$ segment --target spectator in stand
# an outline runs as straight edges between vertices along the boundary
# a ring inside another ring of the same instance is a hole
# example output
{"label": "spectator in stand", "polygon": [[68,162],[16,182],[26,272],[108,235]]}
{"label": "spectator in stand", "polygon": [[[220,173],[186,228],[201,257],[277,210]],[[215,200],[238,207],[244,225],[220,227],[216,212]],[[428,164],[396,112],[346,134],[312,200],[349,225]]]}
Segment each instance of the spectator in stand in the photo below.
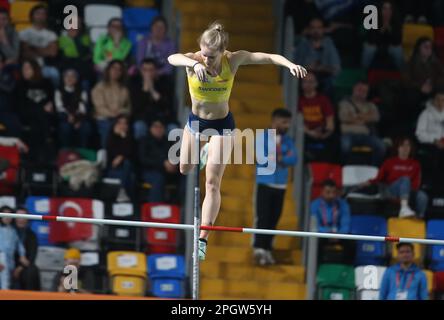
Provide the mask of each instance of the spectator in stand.
{"label": "spectator in stand", "polygon": [[5,59],[4,64],[15,64],[18,62],[20,46],[19,36],[10,22],[10,18],[9,13],[6,9],[0,7],[0,52],[4,55]]}
{"label": "spectator in stand", "polygon": [[362,65],[364,68],[387,69],[401,69],[404,63],[404,57],[401,43],[402,39],[402,26],[392,2],[385,0],[382,3],[378,11],[380,15],[377,20],[380,22],[378,29],[367,31],[362,54]]}
{"label": "spectator in stand", "polygon": [[92,100],[94,107],[94,113],[101,141],[101,146],[105,148],[108,138],[108,134],[115,118],[120,115],[130,116],[131,108],[129,92],[125,84],[125,67],[123,62],[118,60],[112,60],[105,70],[103,80],[96,84],[91,93]]}
{"label": "spectator in stand", "polygon": [[380,300],[428,300],[428,294],[427,279],[424,272],[414,263],[414,246],[410,243],[397,243],[396,247],[398,251],[398,263],[386,269],[386,270],[382,279],[379,295]]}
{"label": "spectator in stand", "polygon": [[318,232],[333,233],[350,233],[350,208],[346,200],[340,198],[337,185],[334,180],[327,179],[322,184],[322,189],[320,197],[312,201],[310,208],[311,214],[316,224],[316,229]]}
{"label": "spectator in stand", "polygon": [[428,100],[433,92],[439,88],[444,87],[444,66],[434,53],[432,40],[426,37],[420,37],[416,43],[411,58],[408,62],[403,74],[403,89],[400,94],[403,113],[409,113],[408,121],[415,121],[422,110],[422,104]]}
{"label": "spectator in stand", "polygon": [[[421,165],[414,157],[414,146],[413,141],[409,138],[400,138],[395,142],[393,150],[394,156],[386,159],[379,170],[377,177],[364,183],[362,186],[369,186],[373,184],[380,184],[382,195],[386,198],[391,198],[400,199],[400,207],[399,218],[405,218],[414,216],[417,214],[419,218],[424,218],[425,212],[427,208],[428,196],[420,189],[421,183]],[[409,199],[414,199],[416,206],[416,213],[412,210],[409,204]]]}
{"label": "spectator in stand", "polygon": [[[161,119],[165,122],[171,122],[172,114],[170,101],[164,93],[160,91],[158,84],[156,80],[157,72],[155,61],[151,58],[147,58],[142,61],[139,74],[134,80],[130,88],[132,107],[133,105],[134,131],[134,135],[136,139],[144,138],[147,134],[148,128],[148,124],[153,119],[157,118]],[[173,123],[169,127],[173,128]]]}
{"label": "spectator in stand", "polygon": [[[16,267],[13,273],[13,285],[14,289],[23,290],[29,290],[40,291],[40,279],[39,270],[35,264],[38,250],[38,243],[36,234],[32,230],[29,225],[29,220],[20,218],[21,219],[15,219],[15,226],[19,239],[24,246],[26,253],[26,257],[30,264],[26,265],[21,263],[19,258],[16,255]],[[17,214],[28,214],[28,211],[24,208],[18,208],[16,211]]]}
{"label": "spectator in stand", "polygon": [[166,84],[172,84],[173,80],[172,78],[174,69],[167,59],[169,56],[177,51],[175,44],[167,35],[167,31],[168,27],[166,19],[160,16],[154,18],[150,27],[150,31],[147,36],[138,41],[137,46],[136,61],[138,66],[140,66],[145,58],[153,58],[158,68],[158,76],[160,81]]}
{"label": "spectator in stand", "polygon": [[52,287],[52,291],[56,292],[60,292],[67,293],[65,292],[74,293],[92,293],[85,289],[85,281],[88,275],[80,265],[81,258],[81,254],[79,250],[75,248],[70,248],[65,251],[64,259],[65,267],[74,268],[77,270],[77,288],[67,288],[66,284],[64,283],[65,277],[69,272],[65,273],[64,270],[59,272],[54,278],[54,282]]}
{"label": "spectator in stand", "polygon": [[149,197],[146,201],[151,202],[163,202],[165,191],[165,183],[168,174],[177,174],[177,165],[171,164],[168,159],[168,153],[171,145],[166,136],[165,125],[160,119],[154,119],[151,123],[147,136],[140,140],[139,149],[139,161],[142,171],[142,178],[145,183],[149,183],[151,186]]}
{"label": "spectator in stand", "polygon": [[341,123],[341,141],[342,155],[344,159],[344,163],[349,156],[354,146],[369,146],[372,150],[373,158],[373,165],[379,166],[383,159],[385,152],[385,146],[382,140],[376,134],[375,126],[379,121],[380,117],[378,109],[373,103],[367,100],[369,86],[367,82],[363,81],[359,81],[353,86],[352,96],[343,100],[339,104],[339,119]]}
{"label": "spectator in stand", "polygon": [[331,103],[328,97],[317,92],[318,83],[315,73],[309,72],[306,77],[302,79],[302,93],[299,99],[298,107],[304,118],[304,123],[306,159],[310,161],[333,161],[336,153],[336,142],[334,138],[335,123],[334,122],[334,111]]}
{"label": "spectator in stand", "polygon": [[334,43],[330,37],[324,35],[325,30],[323,21],[319,18],[315,18],[310,21],[308,35],[302,39],[296,48],[296,55],[295,60],[302,65],[306,66],[307,70],[316,74],[316,76],[321,84],[322,90],[326,92],[330,91],[332,87],[334,78],[341,71],[341,63],[339,55]]}
{"label": "spectator in stand", "polygon": [[404,71],[404,79],[408,88],[412,88],[420,91],[423,95],[428,96],[438,87],[441,87],[444,83],[444,64],[438,59],[433,50],[433,43],[431,39],[426,37],[422,37],[417,40],[411,57]]}
{"label": "spectator in stand", "polygon": [[444,178],[444,175],[442,165],[444,162],[444,90],[442,89],[436,91],[433,99],[429,100],[426,105],[426,109],[420,115],[417,123],[416,134],[417,139],[421,144],[421,148],[425,154],[423,163],[425,168],[425,181],[437,187],[441,185]]}
{"label": "spectator in stand", "polygon": [[[328,179],[322,182],[322,189],[320,197],[312,201],[310,205],[311,222],[310,227],[312,231],[326,233],[336,233],[345,234],[350,233],[351,224],[350,219],[350,207],[346,200],[341,198],[338,191],[338,187],[334,180]],[[351,241],[334,239],[320,239],[319,244],[319,258],[321,263],[335,262],[338,263],[352,263],[354,254],[354,245]],[[328,261],[328,251],[340,249],[343,254],[339,261]]]}
{"label": "spectator in stand", "polygon": [[26,135],[25,140],[29,145],[30,149],[30,159],[44,163],[48,161],[48,144],[52,143],[51,130],[53,126],[54,107],[52,102],[53,98],[54,90],[50,81],[42,76],[40,65],[34,60],[25,60],[22,65],[22,78],[18,83],[15,90],[15,105],[16,111],[19,116],[20,121],[25,128]]}
{"label": "spectator in stand", "polygon": [[[5,56],[0,50],[0,135],[19,137],[21,133],[21,125],[13,107],[13,94],[16,83],[13,67],[5,64],[6,60]],[[0,14],[0,21],[1,19],[1,12]]]}
{"label": "spectator in stand", "polygon": [[123,188],[119,194],[119,201],[124,202],[130,200],[129,197],[132,197],[133,193],[132,188],[133,182],[132,174],[133,175],[132,161],[133,153],[133,143],[129,128],[129,119],[123,115],[119,115],[116,119],[108,138],[107,149],[108,167],[106,176],[112,178],[118,178],[121,182]]}
{"label": "spectator in stand", "polygon": [[[11,275],[15,268],[15,254],[18,250],[19,262],[25,266],[29,266],[29,262],[26,256],[25,248],[19,238],[15,229],[12,224],[12,218],[8,218],[2,217],[0,225],[0,269],[1,273],[0,280],[0,289],[6,290],[11,288]],[[0,207],[0,212],[5,213],[13,213],[13,210],[6,206]]]}
{"label": "spectator in stand", "polygon": [[91,47],[92,43],[88,33],[86,31],[82,20],[79,17],[77,18],[78,28],[74,29],[63,30],[58,40],[58,44],[60,49],[61,63],[62,66],[67,66],[79,72],[82,85],[82,87],[90,88],[91,84],[94,82],[95,76],[92,60],[92,51]]}
{"label": "spectator in stand", "polygon": [[92,132],[91,125],[87,117],[88,93],[80,88],[79,79],[79,74],[73,69],[66,69],[63,74],[63,86],[55,92],[55,107],[58,114],[59,130],[58,134],[61,147],[69,147],[78,146],[84,148],[88,146],[90,137]]}
{"label": "spectator in stand", "polygon": [[98,72],[102,73],[112,60],[126,61],[130,53],[132,44],[128,38],[126,38],[122,19],[120,18],[113,18],[109,20],[107,33],[99,37],[96,42],[93,55],[93,61]]}
{"label": "spectator in stand", "polygon": [[22,44],[22,55],[24,59],[35,59],[42,68],[42,75],[50,79],[55,87],[59,85],[60,81],[60,76],[57,67],[57,57],[58,53],[57,34],[47,28],[48,13],[46,5],[35,5],[30,12],[30,19],[32,23],[32,26],[20,32],[19,37]]}
{"label": "spectator in stand", "polygon": [[[290,168],[295,166],[297,159],[296,149],[292,140],[287,133],[291,123],[291,112],[286,109],[277,109],[272,112],[271,128],[264,131],[264,135],[256,135],[256,153],[265,157],[268,161],[262,161],[256,165],[256,182],[254,200],[255,228],[276,230],[282,212]],[[254,235],[253,246],[253,253],[255,262],[259,265],[272,265],[276,263],[272,253],[273,236],[269,235]],[[276,131],[276,136],[271,135],[270,129]],[[269,150],[270,143],[273,149]],[[271,169],[271,172],[265,172]]]}

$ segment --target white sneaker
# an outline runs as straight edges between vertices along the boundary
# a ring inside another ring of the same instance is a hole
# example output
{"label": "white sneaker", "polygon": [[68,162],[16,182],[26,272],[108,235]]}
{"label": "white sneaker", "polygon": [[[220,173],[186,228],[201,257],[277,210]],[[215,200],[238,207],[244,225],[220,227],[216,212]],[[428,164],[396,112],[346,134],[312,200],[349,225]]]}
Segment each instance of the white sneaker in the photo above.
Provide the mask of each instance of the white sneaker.
{"label": "white sneaker", "polygon": [[408,218],[414,216],[415,216],[415,212],[408,207],[402,207],[399,213],[399,218]]}
{"label": "white sneaker", "polygon": [[276,264],[276,262],[273,256],[271,251],[269,250],[267,250],[266,253],[266,257],[267,263],[268,265],[272,265]]}
{"label": "white sneaker", "polygon": [[206,143],[202,148],[200,152],[200,162],[199,169],[202,170],[205,166],[207,162],[208,158],[208,153],[209,143]]}
{"label": "white sneaker", "polygon": [[263,266],[267,265],[267,253],[265,249],[259,248],[255,248],[253,253],[255,262],[258,265]]}

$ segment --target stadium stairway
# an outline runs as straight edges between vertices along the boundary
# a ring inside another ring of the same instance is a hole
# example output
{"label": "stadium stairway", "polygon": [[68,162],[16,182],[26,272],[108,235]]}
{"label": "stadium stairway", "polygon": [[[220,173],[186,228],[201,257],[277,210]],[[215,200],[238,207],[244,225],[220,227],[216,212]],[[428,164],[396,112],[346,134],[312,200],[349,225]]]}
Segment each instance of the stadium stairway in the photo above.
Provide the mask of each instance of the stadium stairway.
{"label": "stadium stairway", "polygon": [[[275,257],[278,263],[276,266],[261,267],[254,265],[252,256],[251,235],[243,234],[215,232],[210,235],[207,258],[201,265],[201,299],[305,299],[304,269],[301,265],[300,239],[279,236],[275,238]],[[175,5],[182,15],[181,52],[194,52],[198,50],[197,39],[201,32],[212,22],[217,20],[223,23],[230,36],[229,51],[241,50],[273,52],[273,40],[274,20],[271,2],[266,0],[227,0],[218,2],[207,0],[176,0]],[[234,114],[237,128],[242,130],[248,128],[254,129],[265,128],[269,125],[271,111],[275,108],[283,106],[282,88],[279,82],[279,69],[271,65],[242,66],[237,74],[230,102],[230,109]],[[253,212],[254,164],[230,164],[226,168],[221,188],[222,198],[221,210],[216,225],[254,227]],[[278,228],[294,230],[297,226],[291,181],[286,194],[284,209]],[[204,177],[201,178],[202,200],[204,195]]]}

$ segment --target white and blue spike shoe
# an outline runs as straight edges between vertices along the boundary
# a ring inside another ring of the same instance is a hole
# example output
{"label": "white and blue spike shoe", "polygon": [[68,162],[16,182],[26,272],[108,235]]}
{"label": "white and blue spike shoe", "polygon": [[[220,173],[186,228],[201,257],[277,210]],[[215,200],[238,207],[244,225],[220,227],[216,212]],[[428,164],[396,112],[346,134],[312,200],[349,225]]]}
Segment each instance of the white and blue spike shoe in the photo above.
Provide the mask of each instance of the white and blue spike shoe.
{"label": "white and blue spike shoe", "polygon": [[200,155],[200,162],[199,169],[202,170],[205,166],[207,164],[208,156],[209,143],[207,143],[201,148]]}
{"label": "white and blue spike shoe", "polygon": [[206,256],[207,240],[201,238],[199,239],[198,248],[198,252],[199,260],[204,261]]}

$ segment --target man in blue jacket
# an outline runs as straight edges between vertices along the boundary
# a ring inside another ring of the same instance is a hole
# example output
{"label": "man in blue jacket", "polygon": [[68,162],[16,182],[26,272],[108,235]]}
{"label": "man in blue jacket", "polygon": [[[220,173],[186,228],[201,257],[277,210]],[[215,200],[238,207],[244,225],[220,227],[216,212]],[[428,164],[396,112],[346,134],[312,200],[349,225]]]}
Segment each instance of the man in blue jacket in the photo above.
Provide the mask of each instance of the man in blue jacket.
{"label": "man in blue jacket", "polygon": [[386,269],[382,280],[379,299],[382,300],[427,300],[428,296],[427,279],[423,271],[413,262],[414,256],[414,246],[409,243],[398,243],[396,247],[398,251],[398,263]]}
{"label": "man in blue jacket", "polygon": [[350,232],[350,208],[346,200],[339,197],[338,194],[338,188],[334,180],[326,179],[322,184],[322,189],[320,197],[312,201],[310,208],[311,214],[317,224],[316,231],[326,233],[340,233],[345,234]]}
{"label": "man in blue jacket", "polygon": [[[291,124],[291,112],[286,109],[280,108],[274,110],[272,114],[271,128],[264,130],[264,133],[256,135],[256,153],[264,156],[268,160],[263,163],[260,160],[256,166],[256,183],[254,197],[255,227],[261,229],[275,229],[281,216],[286,188],[288,180],[289,168],[295,165],[297,161],[297,155],[293,140],[286,134]],[[253,248],[254,246],[254,258],[257,264],[262,265],[268,265],[275,264],[275,260],[272,255],[272,248],[273,236],[269,235],[254,235]],[[274,129],[276,134],[271,134],[270,129]],[[275,150],[268,150],[269,146],[275,148]],[[276,141],[269,141],[272,139]]]}
{"label": "man in blue jacket", "polygon": [[[310,207],[310,211],[312,218],[311,226],[313,231],[325,233],[335,233],[346,234],[350,232],[350,207],[346,200],[340,197],[339,191],[335,181],[331,179],[326,179],[322,184],[322,189],[320,197],[312,201]],[[331,239],[319,239],[318,245],[319,247],[319,259],[320,263],[353,263],[355,248],[355,243],[349,240]]]}

